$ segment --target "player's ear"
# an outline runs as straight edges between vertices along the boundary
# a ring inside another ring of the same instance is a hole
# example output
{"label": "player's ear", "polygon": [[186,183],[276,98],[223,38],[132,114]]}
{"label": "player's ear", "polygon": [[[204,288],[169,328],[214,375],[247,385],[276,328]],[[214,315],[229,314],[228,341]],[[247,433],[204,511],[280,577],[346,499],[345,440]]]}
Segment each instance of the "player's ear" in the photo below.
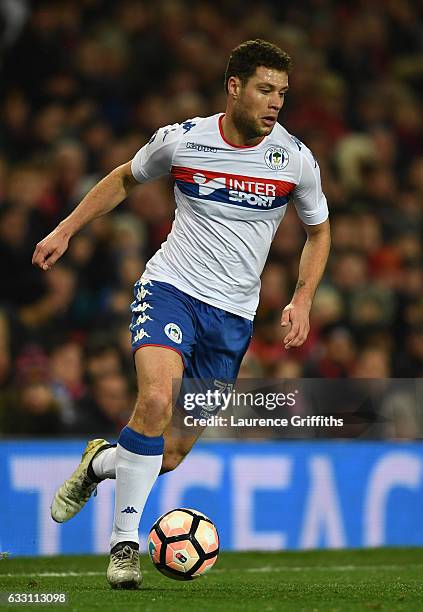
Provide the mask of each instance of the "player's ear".
{"label": "player's ear", "polygon": [[241,84],[239,77],[234,76],[230,76],[228,80],[228,95],[235,99],[239,96]]}

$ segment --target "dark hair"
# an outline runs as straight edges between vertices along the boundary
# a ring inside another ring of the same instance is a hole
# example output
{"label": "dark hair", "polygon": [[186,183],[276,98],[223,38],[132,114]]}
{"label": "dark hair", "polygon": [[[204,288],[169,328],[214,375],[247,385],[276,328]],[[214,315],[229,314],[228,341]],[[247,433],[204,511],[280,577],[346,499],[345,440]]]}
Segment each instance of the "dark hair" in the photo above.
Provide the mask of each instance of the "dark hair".
{"label": "dark hair", "polygon": [[259,66],[270,68],[285,72],[290,73],[292,69],[292,59],[288,54],[272,43],[259,39],[245,41],[233,49],[230,55],[225,73],[225,77],[224,84],[226,93],[228,90],[228,81],[231,76],[239,77],[244,85],[253,74]]}

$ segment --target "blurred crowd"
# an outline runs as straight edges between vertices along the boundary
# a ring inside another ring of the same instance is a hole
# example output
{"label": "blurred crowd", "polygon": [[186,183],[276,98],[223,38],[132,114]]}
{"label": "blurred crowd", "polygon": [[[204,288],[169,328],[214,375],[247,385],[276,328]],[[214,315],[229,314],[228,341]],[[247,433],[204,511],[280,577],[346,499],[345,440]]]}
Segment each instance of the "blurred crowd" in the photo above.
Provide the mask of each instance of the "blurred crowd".
{"label": "blurred crowd", "polygon": [[330,206],[333,243],[328,267],[312,308],[310,337],[301,348],[285,352],[281,347],[280,313],[292,295],[305,236],[291,206],[278,232],[262,277],[262,291],[252,344],[241,369],[241,377],[313,378],[361,378],[420,377],[423,372],[423,301],[422,234],[423,168],[422,119],[418,99],[423,77],[423,34],[418,5],[410,0],[299,0],[295,3],[237,0],[193,1],[185,0],[60,0],[50,1],[0,0],[0,271],[0,434],[115,433],[127,422],[136,390],[128,327],[133,284],[141,275],[145,262],[166,238],[174,215],[171,181],[161,180],[140,187],[116,211],[94,222],[72,239],[67,255],[47,274],[30,266],[34,245],[59,222],[103,175],[131,158],[159,126],[198,116],[205,116],[225,110],[223,75],[230,49],[245,39],[266,38],[290,53],[296,63],[280,122],[312,149],[320,164],[324,189]]}

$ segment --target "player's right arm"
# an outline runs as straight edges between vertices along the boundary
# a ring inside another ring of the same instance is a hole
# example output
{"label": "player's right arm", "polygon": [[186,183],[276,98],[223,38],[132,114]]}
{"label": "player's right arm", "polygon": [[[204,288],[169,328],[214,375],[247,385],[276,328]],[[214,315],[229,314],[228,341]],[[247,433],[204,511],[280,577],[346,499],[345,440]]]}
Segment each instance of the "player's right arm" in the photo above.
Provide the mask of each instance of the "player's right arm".
{"label": "player's right arm", "polygon": [[132,190],[138,183],[131,172],[131,162],[127,162],[115,169],[93,187],[69,216],[64,219],[53,231],[37,244],[32,259],[32,263],[44,270],[48,270],[67,250],[70,238],[84,226],[92,220],[111,211],[129,195]]}
{"label": "player's right arm", "polygon": [[169,173],[171,168],[172,158],[178,140],[179,124],[173,126],[167,126],[158,130],[152,137],[149,142],[136,153],[133,160],[118,167],[105,177],[91,189],[71,214],[62,221],[53,231],[37,244],[31,262],[43,270],[49,270],[66,251],[71,237],[92,220],[111,211],[127,197],[138,184]]}

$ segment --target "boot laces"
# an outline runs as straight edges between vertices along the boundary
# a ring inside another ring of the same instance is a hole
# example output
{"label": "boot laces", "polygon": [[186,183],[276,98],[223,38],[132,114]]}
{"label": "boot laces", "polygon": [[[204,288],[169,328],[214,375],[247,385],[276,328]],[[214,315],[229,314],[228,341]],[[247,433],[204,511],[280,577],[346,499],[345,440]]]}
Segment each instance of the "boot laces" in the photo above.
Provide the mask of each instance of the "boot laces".
{"label": "boot laces", "polygon": [[120,569],[126,569],[131,568],[138,558],[138,551],[127,545],[120,550],[113,554],[113,561],[115,566]]}

